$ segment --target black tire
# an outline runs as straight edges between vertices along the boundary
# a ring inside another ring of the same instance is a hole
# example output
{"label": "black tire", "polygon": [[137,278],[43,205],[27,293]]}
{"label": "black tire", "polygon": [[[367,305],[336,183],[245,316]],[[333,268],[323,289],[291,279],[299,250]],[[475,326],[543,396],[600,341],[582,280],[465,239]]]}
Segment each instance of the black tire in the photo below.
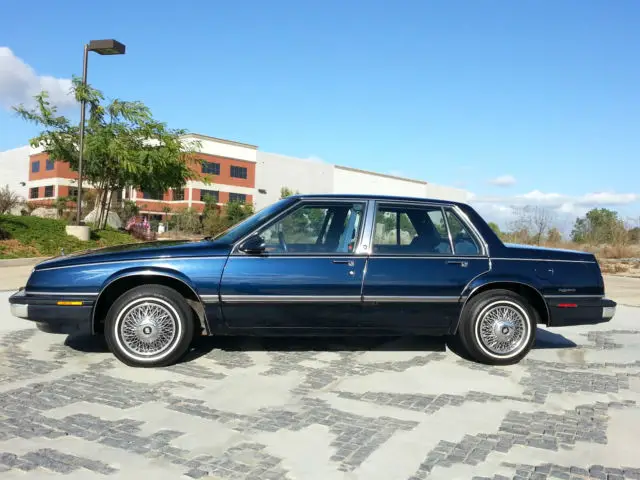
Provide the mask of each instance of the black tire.
{"label": "black tire", "polygon": [[[517,363],[528,354],[534,344],[538,320],[538,314],[525,298],[510,290],[496,289],[483,292],[470,299],[463,311],[458,331],[458,335],[462,344],[471,357],[481,363],[492,365],[511,365]],[[491,322],[490,314],[497,315],[499,308],[511,315],[514,320],[506,323]],[[489,344],[493,343],[486,337],[493,335],[496,340],[500,338],[506,340],[502,345],[513,343],[510,350],[504,351]],[[485,334],[480,333],[483,326]]]}
{"label": "black tire", "polygon": [[[192,312],[183,296],[171,288],[160,285],[142,285],[126,292],[119,297],[110,308],[105,319],[105,337],[110,350],[124,364],[134,367],[160,367],[170,365],[178,361],[188,351],[194,336],[194,324]],[[143,316],[141,321],[135,321],[134,316]],[[155,321],[149,319],[149,313],[154,314]],[[152,350],[144,353],[145,349]],[[123,324],[126,318],[127,324]],[[164,339],[160,334],[164,333]]]}

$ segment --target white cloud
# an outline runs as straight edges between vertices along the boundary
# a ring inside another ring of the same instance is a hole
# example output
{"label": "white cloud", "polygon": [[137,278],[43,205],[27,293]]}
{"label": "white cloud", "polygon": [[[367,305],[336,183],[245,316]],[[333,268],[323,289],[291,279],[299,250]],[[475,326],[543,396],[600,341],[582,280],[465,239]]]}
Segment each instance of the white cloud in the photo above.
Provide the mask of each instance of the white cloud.
{"label": "white cloud", "polygon": [[37,74],[34,69],[13,53],[11,49],[0,46],[0,106],[7,108],[23,103],[30,106],[33,102],[33,96],[44,90],[48,92],[50,102],[61,108],[74,106],[76,102],[73,96],[69,94],[72,84],[71,79],[61,78]]}
{"label": "white cloud", "polygon": [[503,187],[507,187],[512,186],[517,183],[517,181],[515,177],[511,175],[504,175],[500,176],[490,180],[489,183],[493,185]]}
{"label": "white cloud", "polygon": [[537,205],[546,206],[550,208],[559,208],[564,205],[572,205],[584,207],[613,206],[627,205],[640,201],[640,194],[630,193],[601,192],[591,193],[579,196],[573,196],[556,193],[545,193],[538,190],[534,190],[525,194],[509,196],[475,196],[474,201],[480,203],[494,203],[518,206],[529,205]]}
{"label": "white cloud", "polygon": [[589,193],[582,195],[574,196],[551,192],[549,193],[534,190],[524,194],[509,196],[483,196],[473,195],[469,201],[486,219],[503,224],[513,218],[513,207],[521,207],[527,205],[536,205],[545,207],[555,213],[559,222],[566,221],[572,221],[578,216],[582,216],[589,210],[593,208],[618,208],[640,202],[640,194],[632,193],[600,192]]}

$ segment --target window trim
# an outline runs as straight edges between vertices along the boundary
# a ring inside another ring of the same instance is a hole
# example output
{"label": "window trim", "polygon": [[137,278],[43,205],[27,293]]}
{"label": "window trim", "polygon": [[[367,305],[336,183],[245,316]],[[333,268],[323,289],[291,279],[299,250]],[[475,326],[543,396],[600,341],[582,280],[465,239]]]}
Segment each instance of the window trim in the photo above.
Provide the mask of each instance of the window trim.
{"label": "window trim", "polygon": [[[371,205],[371,201],[366,199],[334,198],[329,199],[316,198],[312,199],[303,199],[294,203],[274,217],[237,241],[233,246],[229,256],[235,256],[251,258],[328,258],[335,257],[348,258],[361,257],[364,255],[358,250],[364,238],[365,230],[367,226],[368,213]],[[249,238],[272,226],[290,213],[296,212],[295,211],[308,205],[318,204],[323,205],[332,203],[339,204],[364,204],[364,209],[361,222],[360,231],[355,241],[353,252],[323,252],[276,253],[249,254],[239,250],[240,245]]]}
{"label": "window trim", "polygon": [[[373,200],[374,206],[370,227],[368,247],[370,257],[375,258],[430,258],[434,259],[455,258],[485,258],[489,256],[488,246],[475,227],[471,223],[466,215],[454,204],[444,204],[428,202],[418,202],[395,200],[379,200]],[[446,217],[446,209],[450,209],[456,214],[463,225],[475,239],[481,251],[477,254],[473,255],[460,255],[456,254],[450,238],[450,243],[451,253],[377,253],[373,251],[373,243],[375,231],[375,217],[380,206],[390,204],[419,208],[426,208],[431,207],[435,209],[440,209],[445,220],[449,238],[451,234]]]}
{"label": "window trim", "polygon": [[[203,160],[203,163],[201,163],[201,173],[207,175],[218,175],[218,177],[221,173],[221,162]],[[205,172],[205,164],[212,165],[217,165],[217,173],[211,172]]]}
{"label": "window trim", "polygon": [[490,257],[489,245],[476,227],[466,214],[458,205],[452,205],[447,208],[449,208],[457,215],[459,219],[465,227],[469,229],[469,233],[473,236],[480,247],[482,251],[477,255],[473,256],[474,258],[481,257]]}
{"label": "window trim", "polygon": [[[185,193],[186,189],[184,188],[180,188],[178,189],[171,189],[171,200],[169,201],[181,202],[185,201]],[[176,199],[176,192],[180,192],[179,196],[183,197],[180,199]]]}
{"label": "window trim", "polygon": [[216,190],[208,189],[204,188],[206,189],[199,189],[200,193],[198,201],[204,203],[205,201],[203,198],[203,191],[207,193],[204,195],[214,193],[216,194],[214,199],[216,204],[220,203],[220,190]]}
{"label": "window trim", "polygon": [[[142,191],[142,200],[152,201],[161,202],[165,202],[164,197],[166,193],[167,192],[148,192]],[[148,194],[149,195],[159,194],[160,198],[148,197],[144,196]]]}
{"label": "window trim", "polygon": [[237,200],[235,201],[238,203],[240,203],[246,205],[247,203],[247,194],[243,193],[232,192],[228,192],[229,194],[229,198],[228,203],[232,202],[234,200],[231,200],[231,195],[242,195],[244,198],[241,202]]}
{"label": "window trim", "polygon": [[[229,172],[230,178],[234,178],[246,180],[248,179],[248,167],[236,165],[230,165],[230,169]],[[233,174],[233,170],[234,168],[243,169],[246,175],[242,176],[234,176]]]}

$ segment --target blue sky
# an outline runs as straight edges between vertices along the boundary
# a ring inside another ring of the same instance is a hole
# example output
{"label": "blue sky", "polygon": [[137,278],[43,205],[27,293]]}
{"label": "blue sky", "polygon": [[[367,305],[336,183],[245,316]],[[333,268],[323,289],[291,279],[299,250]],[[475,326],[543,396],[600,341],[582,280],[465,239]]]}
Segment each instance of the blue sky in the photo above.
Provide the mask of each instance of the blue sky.
{"label": "blue sky", "polygon": [[[639,158],[640,144],[640,64],[638,60],[640,4],[634,0],[488,1],[279,1],[212,2],[191,0],[177,4],[152,1],[110,1],[104,11],[90,1],[6,2],[2,9],[0,47],[9,47],[13,62],[20,61],[32,68],[31,75],[66,79],[81,72],[82,44],[92,38],[115,38],[128,45],[125,57],[90,57],[89,82],[109,96],[146,102],[157,116],[174,127],[258,145],[262,150],[303,157],[314,156],[333,163],[409,176],[470,190],[490,215],[503,215],[509,205],[540,202],[572,217],[592,206],[611,206],[626,215],[640,216]],[[4,70],[0,62],[0,150],[24,145],[35,130],[14,117],[6,106],[30,90],[17,88],[5,50]]]}

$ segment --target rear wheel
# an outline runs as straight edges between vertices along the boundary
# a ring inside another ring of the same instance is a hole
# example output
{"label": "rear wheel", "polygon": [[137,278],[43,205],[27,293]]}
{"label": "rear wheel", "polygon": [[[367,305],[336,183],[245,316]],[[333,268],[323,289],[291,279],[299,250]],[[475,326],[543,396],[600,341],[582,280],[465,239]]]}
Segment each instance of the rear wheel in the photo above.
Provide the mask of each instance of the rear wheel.
{"label": "rear wheel", "polygon": [[110,349],[118,359],[129,366],[140,367],[159,367],[173,364],[187,352],[194,335],[194,324],[191,311],[185,299],[173,289],[160,285],[144,285],[128,291],[120,296],[110,308],[105,321],[105,336]]}
{"label": "rear wheel", "polygon": [[528,354],[535,340],[535,334],[537,323],[537,313],[525,298],[509,290],[489,290],[478,295],[470,300],[464,309],[458,332],[461,342],[470,355],[479,362],[494,365],[508,365],[517,363]]}

